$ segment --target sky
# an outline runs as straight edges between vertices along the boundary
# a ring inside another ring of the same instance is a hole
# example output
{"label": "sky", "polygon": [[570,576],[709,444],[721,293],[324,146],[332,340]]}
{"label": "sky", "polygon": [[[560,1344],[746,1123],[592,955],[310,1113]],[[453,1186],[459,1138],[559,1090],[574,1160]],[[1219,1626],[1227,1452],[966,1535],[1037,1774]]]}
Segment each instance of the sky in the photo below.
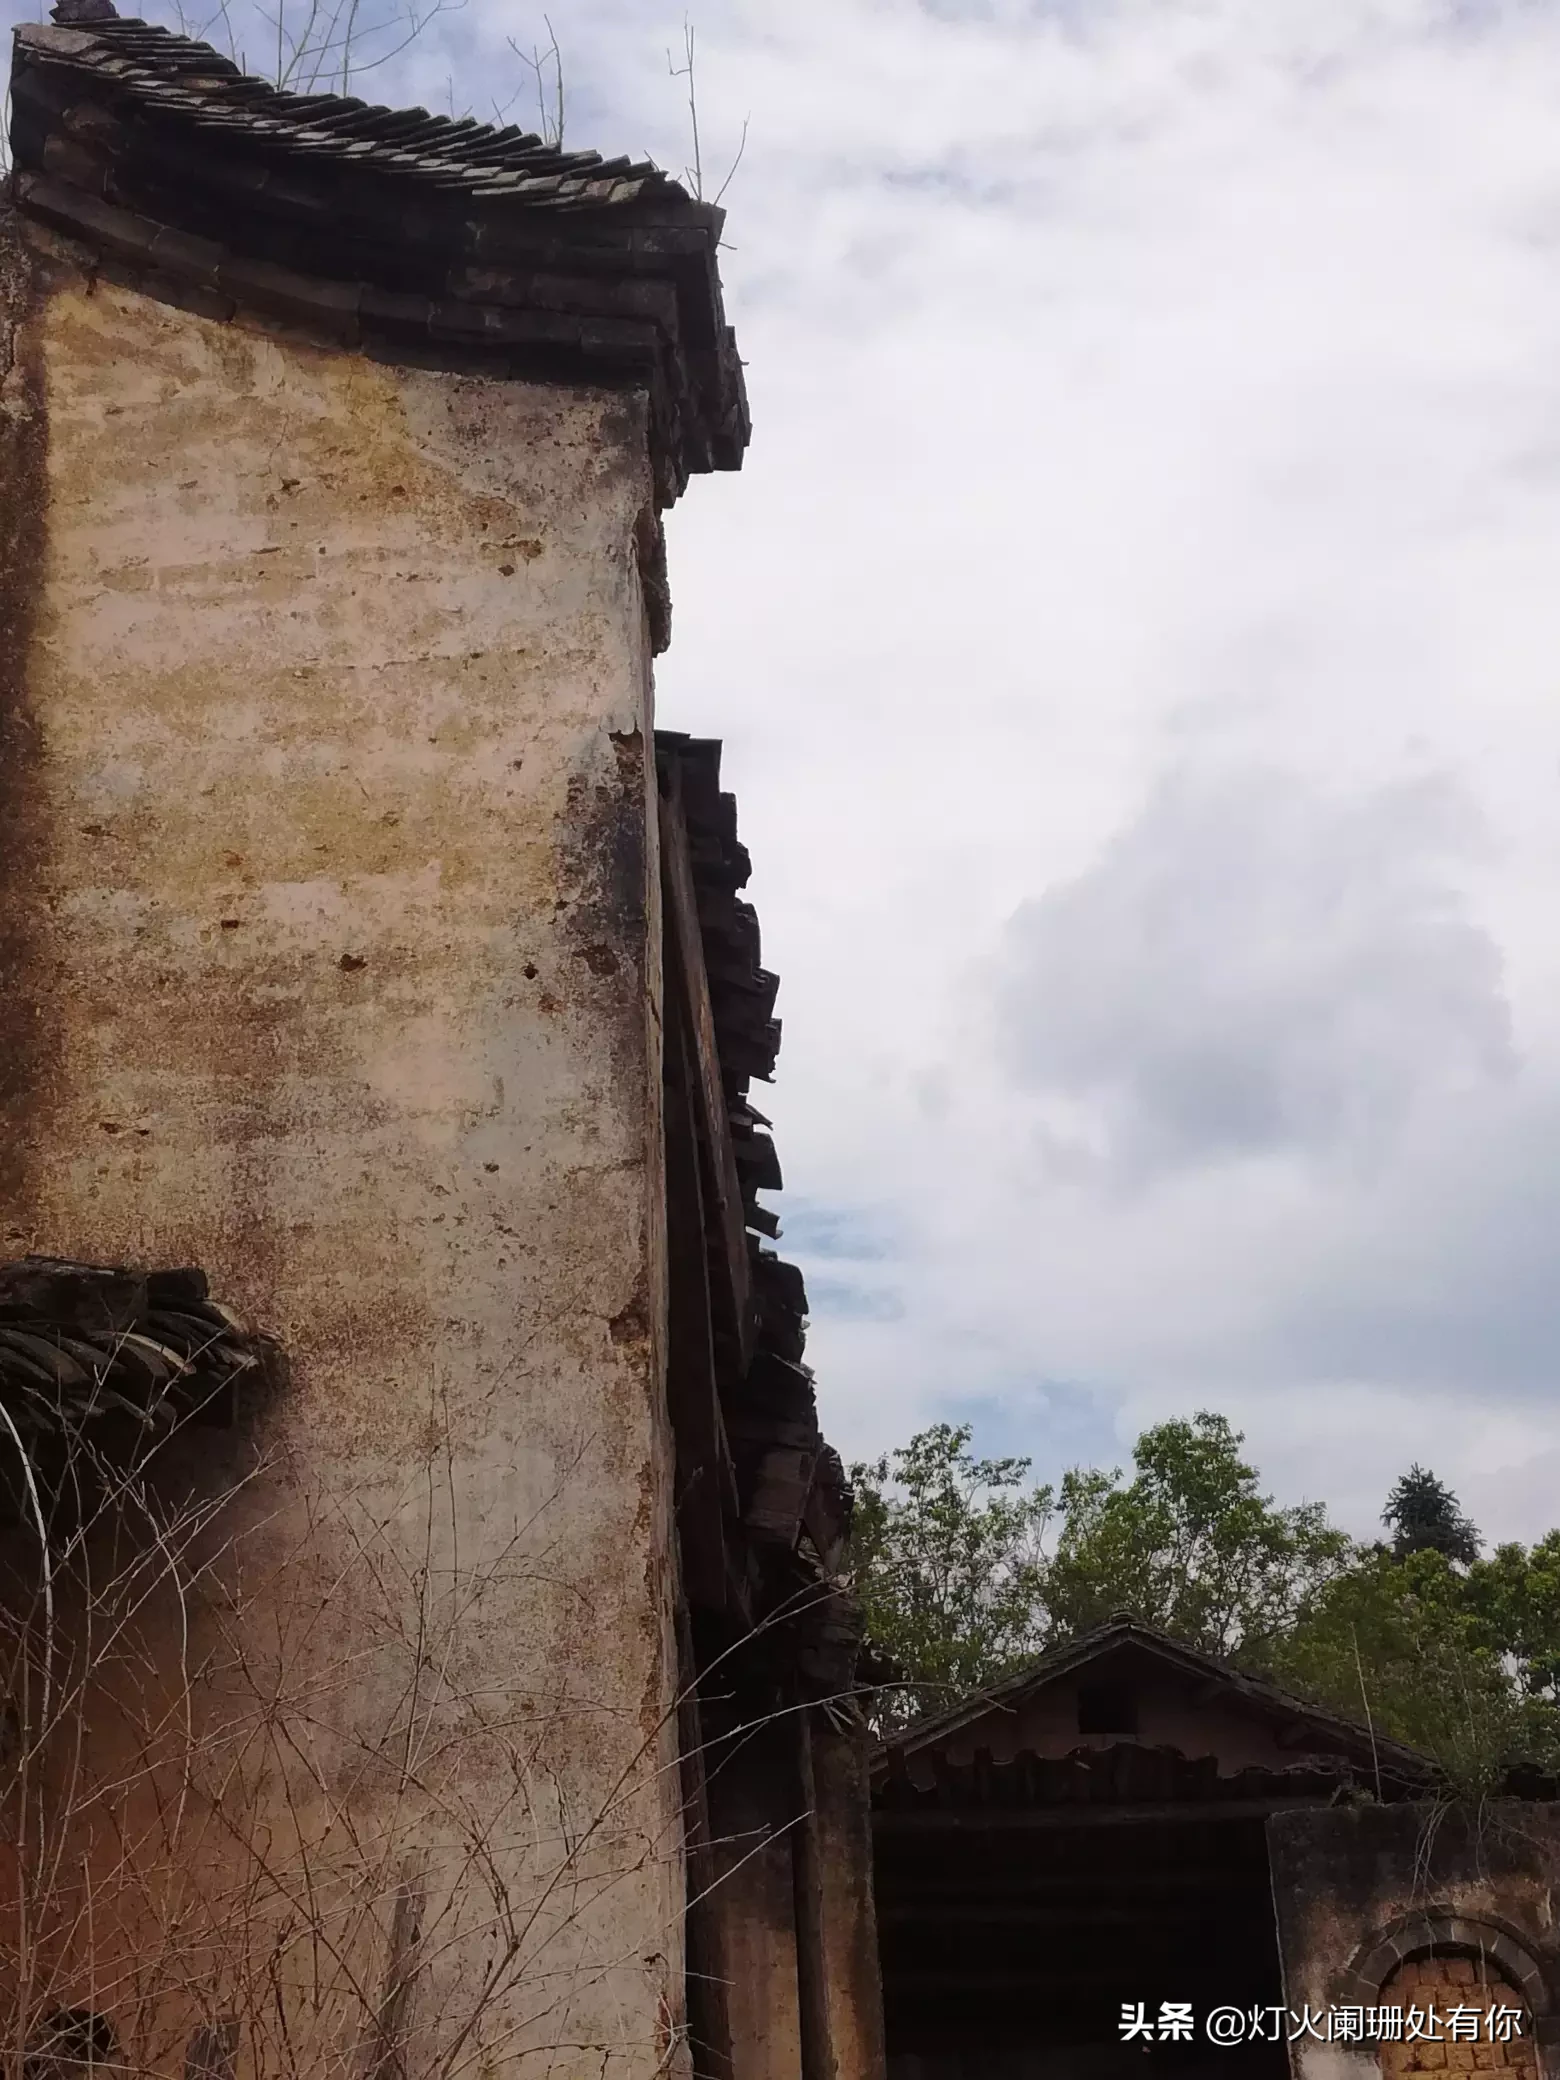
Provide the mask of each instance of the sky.
{"label": "sky", "polygon": [[[740,474],[695,480],[667,520],[675,623],[657,685],[662,724],[723,738],[785,1035],[770,1113],[785,1174],[783,1246],[807,1271],[823,1421],[847,1458],[892,1448],[929,1420],[972,1421],[978,1448],[1032,1454],[1037,1473],[1124,1461],[1144,1424],[1209,1406],[1229,1414],[1280,1500],[1321,1499],[1362,1535],[1410,1459],[1434,1466],[1489,1537],[1534,1537],[1560,1520],[1560,143],[1560,0],[697,0],[692,12],[706,192],[730,177],[723,278],[751,389],[754,442]],[[554,0],[570,145],[689,163],[682,10],[654,0]],[[467,0],[358,91],[480,113],[531,88],[507,41],[547,42],[540,8]]]}

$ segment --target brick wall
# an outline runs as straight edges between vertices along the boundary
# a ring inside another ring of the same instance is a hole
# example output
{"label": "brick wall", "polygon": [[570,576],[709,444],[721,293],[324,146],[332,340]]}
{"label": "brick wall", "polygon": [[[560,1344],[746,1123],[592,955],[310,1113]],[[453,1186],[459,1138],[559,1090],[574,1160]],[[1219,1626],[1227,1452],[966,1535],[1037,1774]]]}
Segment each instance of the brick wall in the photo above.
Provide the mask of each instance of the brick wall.
{"label": "brick wall", "polygon": [[1504,2006],[1522,2009],[1521,2034],[1510,2042],[1486,2041],[1488,2025],[1481,2025],[1479,2042],[1436,2042],[1427,2040],[1382,2044],[1378,2055],[1384,2080],[1403,2080],[1407,2075],[1488,2070],[1511,2075],[1513,2080],[1537,2080],[1537,2059],[1531,2031],[1531,2016],[1524,1996],[1493,1970],[1486,1959],[1451,1955],[1433,1955],[1402,1964],[1381,1987],[1380,2006],[1438,2010],[1442,2018],[1440,2034],[1447,2035],[1444,2018],[1448,2010],[1460,2005],[1484,2010]]}

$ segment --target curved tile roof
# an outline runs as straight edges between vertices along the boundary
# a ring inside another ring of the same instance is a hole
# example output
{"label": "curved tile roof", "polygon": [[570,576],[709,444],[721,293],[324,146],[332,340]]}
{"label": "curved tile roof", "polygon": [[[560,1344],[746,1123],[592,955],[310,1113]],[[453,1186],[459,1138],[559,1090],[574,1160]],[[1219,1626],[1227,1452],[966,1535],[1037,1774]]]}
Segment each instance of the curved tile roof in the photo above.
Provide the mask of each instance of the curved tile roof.
{"label": "curved tile roof", "polygon": [[655,196],[675,206],[692,202],[681,187],[649,162],[606,160],[596,151],[565,151],[514,125],[503,127],[434,115],[422,108],[400,110],[330,93],[282,91],[247,73],[213,47],[137,19],[114,18],[80,26],[23,26],[18,43],[57,62],[99,74],[150,107],[186,119],[197,131],[244,138],[277,150],[374,168],[473,195],[511,197],[529,207],[613,206]]}
{"label": "curved tile roof", "polygon": [[374,105],[348,96],[283,91],[244,73],[217,49],[137,20],[78,18],[105,11],[108,0],[65,0],[77,20],[18,28],[12,77],[14,194],[23,214],[64,233],[148,293],[221,320],[259,316],[392,361],[522,379],[641,391],[649,402],[649,440],[661,504],[674,500],[692,472],[738,467],[750,433],[742,366],[724,313],[716,256],[725,215],[646,162],[560,149],[521,129]]}

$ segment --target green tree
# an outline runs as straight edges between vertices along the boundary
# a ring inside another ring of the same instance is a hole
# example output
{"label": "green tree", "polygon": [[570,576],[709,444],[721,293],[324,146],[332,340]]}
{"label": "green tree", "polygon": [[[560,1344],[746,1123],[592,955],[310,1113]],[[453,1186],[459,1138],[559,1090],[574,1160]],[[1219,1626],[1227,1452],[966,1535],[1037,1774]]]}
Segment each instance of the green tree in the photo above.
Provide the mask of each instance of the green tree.
{"label": "green tree", "polygon": [[1393,1531],[1393,1553],[1400,1561],[1419,1551],[1434,1551],[1466,1566],[1477,1560],[1481,1543],[1477,1529],[1461,1510],[1456,1495],[1431,1472],[1415,1463],[1393,1486],[1382,1514],[1382,1522]]}
{"label": "green tree", "polygon": [[1056,1491],[1031,1485],[1027,1458],[976,1459],[968,1426],[935,1425],[903,1449],[852,1471],[857,1497],[852,1560],[872,1643],[902,1680],[879,1694],[878,1720],[883,1729],[986,1687],[1019,1669],[1051,1640],[1074,1635],[1122,1610],[1432,1755],[1464,1794],[1483,1794],[1517,1761],[1560,1772],[1560,1530],[1529,1548],[1513,1542],[1479,1559],[1476,1534],[1445,1486],[1417,1466],[1395,1486],[1386,1515],[1397,1534],[1393,1544],[1357,1545],[1328,1520],[1322,1504],[1278,1508],[1242,1455],[1243,1437],[1223,1417],[1207,1412],[1148,1428],[1134,1447],[1132,1474],[1074,1469]]}
{"label": "green tree", "polygon": [[1134,1449],[1134,1478],[1124,1483],[1122,1472],[1074,1471],[1063,1480],[1059,1503],[1065,1522],[1043,1584],[1048,1616],[1057,1633],[1076,1633],[1122,1610],[1210,1652],[1258,1663],[1350,1562],[1354,1548],[1318,1503],[1281,1508],[1260,1491],[1257,1473],[1240,1455],[1244,1438],[1221,1416],[1206,1411],[1145,1430]]}
{"label": "green tree", "polygon": [[886,1727],[1001,1680],[1038,1651],[1045,1638],[1043,1537],[1055,1506],[1052,1489],[1030,1487],[1028,1458],[977,1459],[970,1453],[971,1427],[939,1424],[914,1436],[906,1448],[850,1469],[855,1498],[851,1563],[872,1644],[900,1679],[879,1694],[879,1720]]}
{"label": "green tree", "polygon": [[1493,1627],[1462,1576],[1443,1552],[1426,1546],[1401,1558],[1381,1546],[1358,1551],[1353,1565],[1334,1581],[1270,1655],[1271,1672],[1290,1687],[1435,1758],[1458,1790],[1472,1796],[1491,1791],[1511,1764],[1523,1760],[1551,1767],[1556,1753],[1554,1709],[1516,1684]]}
{"label": "green tree", "polygon": [[1487,1644],[1504,1658],[1523,1697],[1560,1708],[1560,1531],[1553,1531],[1529,1549],[1518,1543],[1501,1544],[1488,1559],[1476,1560],[1467,1570],[1464,1599],[1482,1629]]}

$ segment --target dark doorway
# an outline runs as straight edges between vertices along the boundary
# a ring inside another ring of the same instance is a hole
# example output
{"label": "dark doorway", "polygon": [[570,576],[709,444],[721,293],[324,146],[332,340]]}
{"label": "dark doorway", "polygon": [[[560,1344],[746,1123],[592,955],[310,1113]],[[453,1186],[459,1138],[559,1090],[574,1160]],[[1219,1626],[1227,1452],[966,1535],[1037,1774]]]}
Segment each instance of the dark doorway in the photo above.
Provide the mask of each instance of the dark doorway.
{"label": "dark doorway", "polygon": [[[1208,2043],[1202,2024],[1211,2007],[1277,2007],[1282,1994],[1263,1817],[1143,1818],[1103,1810],[1091,1817],[1038,1812],[877,1814],[875,1824],[876,1885],[890,2080],[1115,2080],[1117,2075],[1194,2080],[1206,2070],[1228,2080],[1281,2080],[1288,2067],[1284,2043],[1226,2048]],[[1165,2002],[1190,2003],[1196,2027],[1191,2043],[1122,2039],[1122,2007],[1141,2008],[1151,2025]]]}

